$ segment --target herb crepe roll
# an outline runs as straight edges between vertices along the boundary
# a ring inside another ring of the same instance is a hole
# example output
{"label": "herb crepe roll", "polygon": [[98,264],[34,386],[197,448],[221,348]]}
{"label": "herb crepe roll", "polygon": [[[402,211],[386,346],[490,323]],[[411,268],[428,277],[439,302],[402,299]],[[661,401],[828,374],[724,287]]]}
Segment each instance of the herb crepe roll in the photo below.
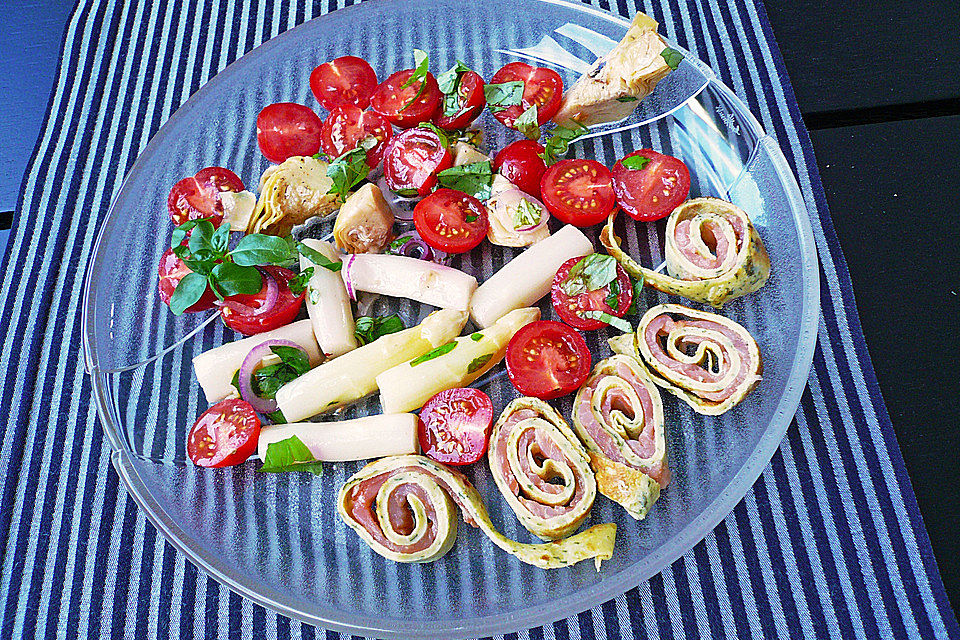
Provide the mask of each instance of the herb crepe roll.
{"label": "herb crepe roll", "polygon": [[636,519],[643,519],[658,498],[661,490],[670,481],[667,465],[663,409],[659,391],[637,359],[624,355],[615,355],[599,362],[575,398],[573,410],[574,428],[590,452],[590,458],[600,492],[620,504]]}
{"label": "herb crepe roll", "polygon": [[770,276],[770,260],[760,237],[743,210],[728,202],[714,198],[698,198],[684,202],[671,213],[667,222],[664,254],[668,275],[643,268],[621,249],[613,228],[614,215],[610,216],[600,235],[601,242],[631,275],[656,289],[719,308],[728,301],[760,289]]}
{"label": "herb crepe roll", "polygon": [[698,413],[718,416],[738,404],[761,381],[762,359],[758,345],[746,329],[734,321],[713,313],[698,311],[676,304],[664,304],[650,308],[640,320],[635,334],[627,334],[610,340],[611,347],[618,352],[634,352],[651,372],[653,381],[688,404]]}
{"label": "herb crepe roll", "polygon": [[541,544],[525,544],[512,541],[495,529],[479,494],[464,476],[423,456],[405,455],[386,458],[368,464],[346,482],[338,494],[337,509],[340,516],[378,554],[398,562],[430,562],[443,556],[455,542],[458,520],[455,505],[462,509],[466,522],[481,529],[495,545],[526,563],[543,568],[557,568],[593,558],[598,569],[601,561],[612,556],[617,525],[610,523],[597,525],[570,538]]}
{"label": "herb crepe roll", "polygon": [[488,450],[488,460],[495,482],[509,505],[527,530],[544,539],[557,539],[567,536],[577,529],[588,515],[596,495],[596,484],[587,453],[563,418],[547,402],[531,397],[521,397],[508,404],[494,427]]}

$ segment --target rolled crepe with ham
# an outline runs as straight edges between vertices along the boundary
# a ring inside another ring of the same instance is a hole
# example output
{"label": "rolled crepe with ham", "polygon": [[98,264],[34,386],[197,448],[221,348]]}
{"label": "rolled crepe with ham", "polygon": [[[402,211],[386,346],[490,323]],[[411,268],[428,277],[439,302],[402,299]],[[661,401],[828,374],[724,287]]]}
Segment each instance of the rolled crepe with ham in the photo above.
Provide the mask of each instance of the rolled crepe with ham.
{"label": "rolled crepe with ham", "polygon": [[367,465],[348,480],[338,493],[337,508],[339,516],[378,554],[398,562],[430,562],[443,556],[455,542],[458,522],[456,507],[462,510],[466,521],[484,532],[494,544],[528,564],[547,569],[567,566],[592,557],[598,569],[601,561],[612,557],[616,528],[614,523],[597,525],[568,539],[540,544],[523,544],[508,539],[494,527],[478,492],[463,475],[422,456],[404,455],[380,459]]}
{"label": "rolled crepe with ham", "polygon": [[575,397],[572,416],[575,430],[590,452],[590,460],[600,492],[620,504],[636,519],[643,519],[658,498],[661,490],[669,482],[663,412],[659,390],[637,359],[626,355],[615,355],[598,363]]}
{"label": "rolled crepe with ham", "polygon": [[760,289],[770,276],[770,261],[760,236],[743,210],[728,202],[714,198],[698,198],[684,202],[671,213],[667,222],[664,254],[668,275],[643,268],[621,249],[613,228],[614,214],[609,217],[600,237],[601,242],[611,255],[635,278],[656,289],[719,308],[728,301]]}
{"label": "rolled crepe with ham", "polygon": [[576,530],[588,515],[596,496],[596,484],[587,453],[567,423],[550,405],[536,398],[522,397],[509,403],[494,426],[488,450],[488,460],[495,482],[509,505],[527,530],[545,540],[566,537]]}
{"label": "rolled crepe with ham", "polygon": [[700,414],[719,415],[737,405],[762,379],[762,359],[758,345],[746,329],[734,321],[716,314],[692,309],[676,304],[663,304],[651,308],[642,317],[635,333],[610,340],[611,347],[618,352],[633,350],[650,372],[655,383],[688,404]]}

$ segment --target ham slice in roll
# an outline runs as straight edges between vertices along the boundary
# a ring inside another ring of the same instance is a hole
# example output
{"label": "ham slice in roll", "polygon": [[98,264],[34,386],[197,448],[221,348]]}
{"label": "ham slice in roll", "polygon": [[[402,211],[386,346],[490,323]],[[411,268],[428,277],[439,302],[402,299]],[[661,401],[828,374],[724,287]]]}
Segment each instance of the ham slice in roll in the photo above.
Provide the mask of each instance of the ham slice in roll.
{"label": "ham slice in roll", "polygon": [[462,510],[468,523],[481,529],[497,546],[528,564],[547,569],[571,565],[580,561],[593,558],[598,569],[601,561],[612,557],[616,528],[614,523],[597,525],[570,538],[541,544],[525,544],[512,541],[495,529],[478,492],[463,475],[425,457],[416,455],[404,455],[380,459],[367,465],[348,480],[339,492],[337,506],[339,515],[378,554],[398,562],[430,562],[443,556],[452,546],[456,537],[458,521],[455,504]]}
{"label": "ham slice in roll", "polygon": [[642,278],[645,284],[661,291],[677,295],[718,308],[730,300],[758,290],[764,285],[770,274],[770,260],[760,237],[743,210],[728,202],[714,198],[699,198],[685,201],[671,213],[667,222],[664,253],[668,275],[643,268],[621,249],[613,228],[614,215],[610,216],[600,236],[601,242],[626,270],[638,280]]}
{"label": "ham slice in roll", "polygon": [[663,304],[651,308],[642,317],[635,333],[611,339],[611,347],[618,352],[633,350],[651,372],[653,381],[688,404],[697,412],[707,415],[719,415],[737,405],[761,381],[762,359],[758,345],[746,329],[734,321],[716,314],[695,310],[676,304]]}
{"label": "ham slice in roll", "polygon": [[590,460],[600,492],[620,504],[636,519],[643,519],[658,498],[661,490],[669,481],[664,430],[664,415],[659,391],[637,358],[618,354],[599,362],[574,399],[573,416],[574,428],[590,452]]}
{"label": "ham slice in roll", "polygon": [[588,515],[596,495],[596,484],[587,453],[569,426],[551,406],[541,400],[530,397],[521,397],[509,403],[494,426],[488,451],[489,465],[498,488],[525,528],[542,539],[556,539],[566,537],[579,527]]}

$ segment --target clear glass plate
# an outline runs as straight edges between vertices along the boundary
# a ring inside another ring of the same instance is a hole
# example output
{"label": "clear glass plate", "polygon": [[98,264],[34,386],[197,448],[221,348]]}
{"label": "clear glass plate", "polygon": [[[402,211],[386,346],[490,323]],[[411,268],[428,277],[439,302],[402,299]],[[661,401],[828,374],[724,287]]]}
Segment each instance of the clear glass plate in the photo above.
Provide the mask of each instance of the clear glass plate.
{"label": "clear glass plate", "polygon": [[[641,105],[631,120],[602,128],[574,145],[575,156],[592,157],[609,166],[630,150],[650,146],[684,159],[693,174],[691,196],[710,195],[729,199],[747,210],[765,240],[774,272],[763,290],[725,306],[723,313],[748,327],[761,345],[765,380],[744,403],[720,418],[701,417],[671,397],[665,397],[672,482],[648,518],[640,524],[600,496],[588,524],[612,521],[618,525],[615,554],[597,573],[590,562],[549,572],[528,566],[497,550],[481,533],[464,525],[452,552],[430,565],[402,565],[379,558],[335,516],[335,492],[362,464],[329,464],[319,479],[306,474],[259,475],[256,462],[220,471],[202,470],[185,461],[186,430],[206,406],[190,365],[194,355],[236,337],[208,315],[174,317],[158,299],[156,266],[172,232],[164,203],[171,184],[209,164],[231,167],[251,186],[268,164],[255,147],[255,119],[260,108],[275,101],[294,101],[317,107],[308,85],[309,72],[319,63],[348,53],[369,59],[381,79],[394,70],[412,66],[412,48],[428,51],[434,73],[449,68],[458,58],[488,78],[505,63],[523,58],[558,69],[567,84],[623,35],[629,21],[588,7],[549,0],[488,0],[484,2],[380,0],[337,11],[300,26],[260,46],[211,80],[162,127],[134,165],[104,222],[87,274],[84,308],[85,356],[101,421],[113,447],[113,462],[132,496],[167,539],[213,577],[251,599],[280,612],[328,628],[376,637],[474,637],[541,625],[595,606],[655,575],[696,544],[732,510],[771,459],[795,411],[811,365],[818,315],[818,268],[807,212],[795,179],[774,140],[766,135],[741,101],[690,55]],[[663,224],[636,224],[621,215],[619,232],[628,250],[648,267],[661,263]],[[483,463],[467,472],[485,498],[495,522],[510,538],[535,542],[505,506]],[[484,278],[515,252],[485,244],[481,251],[454,260],[454,265]],[[516,393],[502,373],[477,382],[501,409]],[[398,311],[412,323],[431,310],[406,300],[380,299],[378,311]],[[515,137],[486,114],[483,121],[492,150]],[[609,355],[603,330],[587,335],[595,360]],[[375,398],[348,410],[347,415],[379,411]],[[651,306],[667,297],[649,290],[642,301]],[[569,417],[570,398],[556,403]],[[545,318],[553,317],[548,301],[541,305]],[[587,231],[596,240],[599,226]]]}

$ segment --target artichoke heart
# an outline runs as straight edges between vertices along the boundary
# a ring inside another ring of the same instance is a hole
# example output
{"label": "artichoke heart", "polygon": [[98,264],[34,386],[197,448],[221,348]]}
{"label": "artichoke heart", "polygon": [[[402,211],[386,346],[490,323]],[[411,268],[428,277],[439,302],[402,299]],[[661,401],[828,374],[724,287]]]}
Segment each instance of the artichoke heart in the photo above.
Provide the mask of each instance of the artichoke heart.
{"label": "artichoke heart", "polygon": [[288,159],[279,165],[268,168],[260,179],[261,192],[255,209],[246,228],[247,233],[265,233],[286,236],[294,226],[302,223],[311,217],[328,215],[337,209],[336,196],[330,192],[333,182],[327,175],[328,163],[312,157],[296,156]]}
{"label": "artichoke heart", "polygon": [[393,238],[394,215],[380,188],[371,183],[367,183],[347,198],[338,213],[333,231],[337,246],[346,253],[381,253]]}

